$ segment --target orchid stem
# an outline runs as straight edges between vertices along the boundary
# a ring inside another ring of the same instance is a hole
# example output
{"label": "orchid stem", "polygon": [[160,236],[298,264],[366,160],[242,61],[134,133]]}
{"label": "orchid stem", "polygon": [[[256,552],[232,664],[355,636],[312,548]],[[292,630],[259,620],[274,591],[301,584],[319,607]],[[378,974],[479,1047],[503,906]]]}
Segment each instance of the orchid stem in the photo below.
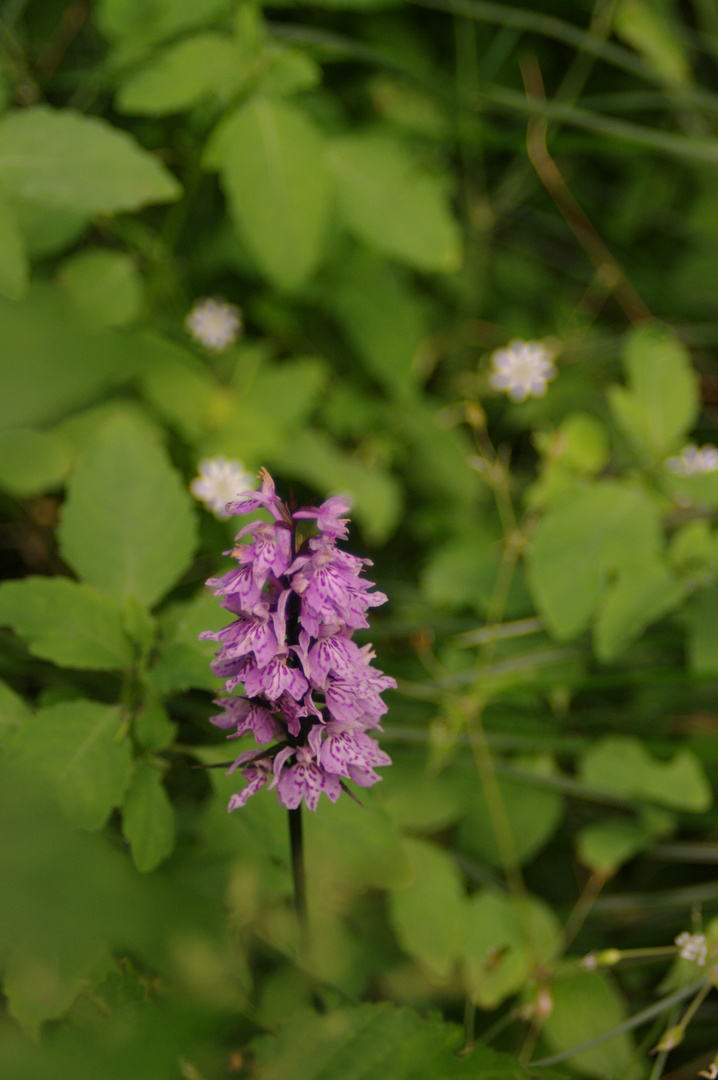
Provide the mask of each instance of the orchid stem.
{"label": "orchid stem", "polygon": [[288,810],[292,869],[294,888],[294,904],[299,926],[300,939],[302,952],[305,958],[309,949],[309,931],[307,909],[306,886],[301,808],[301,803],[297,808]]}

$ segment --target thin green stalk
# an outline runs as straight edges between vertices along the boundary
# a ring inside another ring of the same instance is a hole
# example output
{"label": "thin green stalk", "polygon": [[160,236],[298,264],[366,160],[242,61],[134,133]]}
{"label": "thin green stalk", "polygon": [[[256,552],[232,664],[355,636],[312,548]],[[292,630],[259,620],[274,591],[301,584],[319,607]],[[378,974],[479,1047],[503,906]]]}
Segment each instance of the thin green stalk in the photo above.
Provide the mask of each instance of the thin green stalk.
{"label": "thin green stalk", "polygon": [[301,804],[297,808],[288,810],[289,820],[290,845],[294,891],[294,904],[299,927],[301,949],[303,958],[306,959],[309,949],[309,931],[307,906],[305,867],[304,858]]}

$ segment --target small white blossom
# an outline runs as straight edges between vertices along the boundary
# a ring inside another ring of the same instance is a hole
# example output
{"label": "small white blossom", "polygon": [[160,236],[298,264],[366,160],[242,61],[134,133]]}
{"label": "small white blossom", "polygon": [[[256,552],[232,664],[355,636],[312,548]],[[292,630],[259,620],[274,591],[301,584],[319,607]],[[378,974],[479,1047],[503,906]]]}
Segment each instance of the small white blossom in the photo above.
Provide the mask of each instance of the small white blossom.
{"label": "small white blossom", "polygon": [[493,372],[490,378],[490,385],[495,389],[506,392],[509,398],[515,402],[523,402],[529,397],[542,397],[546,392],[548,382],[555,378],[557,373],[553,361],[553,355],[542,343],[534,341],[528,342],[521,339],[514,339],[504,348],[496,350],[491,357]]}
{"label": "small white blossom", "polygon": [[700,966],[706,964],[707,954],[707,944],[705,935],[701,934],[691,934],[687,932],[683,932],[675,938],[675,943],[680,950],[679,954],[681,958],[694,962]]}
{"label": "small white blossom", "polygon": [[718,471],[718,448],[711,444],[707,444],[700,448],[692,444],[688,444],[682,450],[678,456],[668,458],[665,463],[666,470],[676,475],[683,476],[699,475],[711,473]]}
{"label": "small white blossom", "polygon": [[226,511],[226,506],[244,493],[254,488],[254,477],[249,473],[245,472],[243,464],[237,460],[228,461],[225,457],[219,456],[215,458],[200,461],[198,466],[199,476],[193,479],[190,485],[190,490],[194,497],[203,502],[210,509],[218,519],[225,520],[231,516]]}
{"label": "small white blossom", "polygon": [[221,352],[236,341],[243,328],[240,309],[234,305],[208,297],[196,304],[186,317],[185,326],[195,341],[216,352]]}
{"label": "small white blossom", "polygon": [[713,1061],[707,1069],[699,1071],[698,1076],[706,1078],[706,1080],[718,1080],[718,1061]]}

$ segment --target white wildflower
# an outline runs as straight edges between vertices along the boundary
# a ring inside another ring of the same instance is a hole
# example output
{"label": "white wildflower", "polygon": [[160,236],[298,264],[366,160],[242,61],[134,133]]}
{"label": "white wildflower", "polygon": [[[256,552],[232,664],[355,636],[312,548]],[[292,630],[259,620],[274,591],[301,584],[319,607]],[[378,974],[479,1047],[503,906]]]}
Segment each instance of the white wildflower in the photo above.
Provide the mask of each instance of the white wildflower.
{"label": "white wildflower", "polygon": [[228,461],[223,455],[214,458],[200,461],[198,466],[199,476],[193,479],[190,485],[190,490],[194,497],[203,502],[210,509],[218,519],[225,520],[231,516],[226,511],[226,506],[244,493],[253,489],[255,478],[249,473],[245,472],[243,464],[237,460]]}
{"label": "white wildflower", "polygon": [[506,392],[509,398],[515,402],[523,402],[529,397],[542,397],[546,392],[548,382],[555,378],[557,373],[553,361],[553,355],[542,343],[534,341],[528,342],[515,338],[504,348],[496,350],[491,357],[493,372],[490,378],[490,385],[495,389]]}
{"label": "white wildflower", "polygon": [[678,456],[668,458],[665,463],[666,470],[678,476],[702,475],[718,471],[718,448],[711,444],[707,444],[700,448],[692,444],[688,444],[682,450]]}
{"label": "white wildflower", "polygon": [[236,306],[223,301],[208,298],[197,303],[186,317],[185,326],[195,341],[216,352],[221,352],[236,341],[243,329],[243,324],[240,309]]}
{"label": "white wildflower", "polygon": [[698,1076],[706,1078],[706,1080],[718,1080],[718,1059],[717,1061],[712,1062],[707,1069],[699,1071]]}
{"label": "white wildflower", "polygon": [[675,944],[680,950],[679,954],[681,958],[694,962],[700,966],[706,964],[707,954],[707,944],[705,935],[701,934],[691,934],[687,932],[683,932],[675,938]]}

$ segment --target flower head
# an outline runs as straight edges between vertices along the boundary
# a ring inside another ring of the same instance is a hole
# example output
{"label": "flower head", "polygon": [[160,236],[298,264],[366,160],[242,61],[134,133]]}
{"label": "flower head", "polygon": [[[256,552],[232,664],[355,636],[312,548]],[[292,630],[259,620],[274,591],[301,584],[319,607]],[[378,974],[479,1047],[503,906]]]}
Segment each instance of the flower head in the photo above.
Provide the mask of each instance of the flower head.
{"label": "flower head", "polygon": [[240,309],[236,306],[223,301],[207,298],[195,304],[185,319],[185,325],[192,338],[212,351],[222,352],[237,340],[243,329],[243,324]]}
{"label": "flower head", "polygon": [[496,350],[491,357],[493,371],[489,381],[494,389],[505,391],[510,399],[515,402],[523,402],[530,396],[538,398],[545,395],[548,382],[555,378],[557,373],[553,361],[553,355],[543,344],[534,341],[528,342],[521,339],[513,339],[506,348]]}
{"label": "flower head", "polygon": [[254,482],[253,476],[245,471],[242,462],[235,460],[228,460],[221,455],[215,458],[200,461],[198,466],[199,476],[193,479],[190,485],[190,490],[194,497],[201,501],[220,519],[227,519],[231,516],[227,506],[243,493],[252,489]]}
{"label": "flower head", "polygon": [[[224,680],[227,695],[242,684],[243,694],[217,700],[223,711],[211,721],[234,738],[250,732],[259,746],[276,741],[258,756],[253,750],[241,754],[229,771],[239,770],[248,785],[230,800],[229,810],[243,806],[249,796],[264,787],[275,788],[280,805],[295,810],[302,801],[314,811],[322,793],[335,802],[348,780],[367,788],[382,779],[375,770],[392,762],[369,733],[378,727],[387,708],[380,693],[396,686],[395,680],[373,667],[371,646],[359,647],[352,639],[355,629],[368,626],[365,612],[387,600],[362,574],[368,562],[338,548],[337,541],[346,537],[348,500],[334,496],[317,508],[304,508],[293,512],[278,498],[271,475],[262,470],[260,490],[238,496],[226,509],[232,515],[265,510],[273,520],[250,523],[238,532],[232,555],[241,566],[207,582],[237,619],[222,631],[202,633],[221,645],[211,670]],[[297,525],[314,519],[319,534],[300,541]]]}
{"label": "flower head", "polygon": [[700,966],[705,965],[707,957],[707,943],[705,935],[701,934],[691,934],[687,932],[683,932],[675,938],[675,944],[679,949],[679,956],[684,959],[694,962]]}
{"label": "flower head", "polygon": [[707,444],[700,448],[692,444],[687,444],[681,451],[679,455],[668,458],[665,463],[666,470],[676,475],[685,477],[695,475],[702,475],[718,471],[718,448],[711,444]]}

